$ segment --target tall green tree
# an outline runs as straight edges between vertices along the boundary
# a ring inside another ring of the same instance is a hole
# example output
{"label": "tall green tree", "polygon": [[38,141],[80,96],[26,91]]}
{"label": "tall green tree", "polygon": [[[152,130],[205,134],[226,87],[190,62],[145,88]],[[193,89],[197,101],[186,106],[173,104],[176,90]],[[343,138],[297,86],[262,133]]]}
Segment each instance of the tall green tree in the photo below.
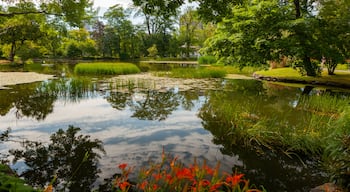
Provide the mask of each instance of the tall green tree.
{"label": "tall green tree", "polygon": [[[315,76],[318,74],[319,66],[311,61],[311,58],[320,59],[321,52],[330,52],[330,48],[326,51],[322,51],[326,46],[321,46],[320,39],[326,39],[322,42],[326,42],[331,39],[325,34],[327,30],[336,34],[344,36],[347,33],[340,33],[333,29],[334,25],[323,30],[320,26],[326,26],[332,23],[330,19],[321,19],[322,10],[332,6],[327,6],[323,1],[299,0],[290,1],[268,0],[261,1],[251,0],[232,7],[232,13],[224,18],[218,25],[218,29],[215,36],[207,41],[207,46],[203,51],[215,55],[221,59],[220,61],[227,64],[237,64],[241,67],[245,65],[261,65],[266,64],[270,61],[279,61],[281,57],[287,56],[293,58],[295,66],[301,69],[309,76]],[[340,23],[349,23],[344,20]],[[339,50],[339,46],[327,46],[330,47],[337,47]]]}
{"label": "tall green tree", "polygon": [[192,51],[192,46],[194,46],[197,42],[197,37],[196,33],[198,30],[201,24],[197,17],[197,13],[193,8],[189,7],[187,7],[184,14],[180,16],[180,37],[185,47],[185,53],[187,58],[189,58]]}
{"label": "tall green tree", "polygon": [[113,42],[109,42],[110,46],[109,50],[114,50],[111,56],[117,56],[122,59],[127,59],[131,58],[138,57],[139,53],[138,48],[140,43],[140,39],[137,35],[137,27],[133,25],[133,23],[129,20],[130,14],[130,10],[124,8],[117,4],[117,5],[110,7],[104,15],[104,17],[107,21],[108,35]]}
{"label": "tall green tree", "polygon": [[318,33],[316,33],[318,39],[319,47],[319,55],[318,57],[322,59],[328,70],[328,75],[333,75],[336,67],[338,63],[344,62],[350,55],[350,33],[349,35],[350,27],[350,2],[346,0],[331,1],[323,0],[319,2],[321,8],[318,17],[320,25]]}
{"label": "tall green tree", "polygon": [[[29,41],[36,41],[44,35],[41,26],[45,24],[45,19],[42,15],[32,14],[28,14],[24,15],[17,15],[9,18],[3,19],[3,23],[0,24],[0,40],[2,44],[7,44],[9,48],[6,52],[10,61],[14,61],[14,58],[18,50]],[[7,11],[12,12],[33,12],[37,11],[34,3],[29,2],[27,3],[18,3],[14,5],[16,6],[7,7]]]}
{"label": "tall green tree", "polygon": [[50,0],[42,1],[22,0],[0,0],[3,2],[12,6],[11,4],[15,3],[16,4],[31,3],[36,5],[36,10],[10,10],[4,11],[0,13],[0,17],[12,17],[17,15],[21,15],[36,14],[46,15],[50,17],[50,19],[56,19],[58,18],[62,20],[72,26],[80,26],[84,23],[82,21],[88,17],[88,8],[91,8],[93,4],[91,0]]}

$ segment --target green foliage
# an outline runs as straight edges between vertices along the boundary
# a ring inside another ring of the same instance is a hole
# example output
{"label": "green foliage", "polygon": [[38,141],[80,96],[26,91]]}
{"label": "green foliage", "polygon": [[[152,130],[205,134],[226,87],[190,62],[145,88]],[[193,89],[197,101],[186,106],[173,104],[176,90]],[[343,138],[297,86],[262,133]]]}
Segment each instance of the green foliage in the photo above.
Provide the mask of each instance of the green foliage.
{"label": "green foliage", "polygon": [[207,56],[200,56],[198,59],[198,63],[201,64],[214,64],[216,63],[216,59],[215,56],[205,55]]}
{"label": "green foliage", "polygon": [[153,43],[152,47],[151,47],[147,49],[148,53],[148,56],[154,58],[158,55],[158,50],[156,45],[154,44]]}
{"label": "green foliage", "polygon": [[173,68],[170,74],[167,74],[171,77],[176,78],[197,78],[195,79],[204,78],[221,78],[225,77],[227,73],[226,72],[224,69],[220,68]]}
{"label": "green foliage", "polygon": [[46,144],[36,141],[24,141],[21,143],[24,149],[10,150],[10,152],[14,157],[14,161],[23,160],[28,168],[23,172],[24,179],[34,186],[38,186],[42,188],[53,181],[52,185],[56,187],[57,191],[89,191],[92,185],[98,177],[98,161],[101,157],[101,153],[104,153],[103,145],[101,141],[96,139],[94,140],[87,135],[78,135],[80,128],[71,126],[66,130],[59,130],[50,136],[50,143]]}
{"label": "green foliage", "polygon": [[325,151],[323,159],[324,161],[324,165],[326,169],[331,175],[331,179],[341,186],[345,189],[349,189],[350,187],[350,139],[350,108],[346,107],[341,115],[339,119],[334,125],[334,133],[331,135],[332,139],[327,139],[328,146]]}
{"label": "green foliage", "polygon": [[135,65],[131,63],[80,63],[75,66],[74,71],[75,74],[84,75],[120,75],[138,73],[140,72],[140,69]]}
{"label": "green foliage", "polygon": [[26,184],[25,184],[24,180],[21,179],[16,176],[10,168],[6,165],[0,164],[0,191],[16,191],[35,192],[39,190],[36,190]]}
{"label": "green foliage", "polygon": [[67,50],[67,54],[66,52],[67,57],[74,58],[81,57],[82,55],[82,50],[80,49],[79,48],[75,43],[72,43],[68,45]]}
{"label": "green foliage", "polygon": [[[349,4],[344,1],[320,1],[320,6],[314,6],[314,4],[308,1],[287,1],[283,3],[276,0],[266,0],[262,1],[244,1],[240,4],[232,7],[232,13],[226,15],[222,21],[218,23],[218,28],[215,35],[206,41],[206,47],[201,51],[205,54],[215,55],[219,59],[219,63],[243,66],[250,65],[266,65],[268,61],[279,62],[284,56],[296,58],[296,61],[301,61],[297,64],[307,76],[317,76],[318,66],[311,62],[311,58],[315,58],[320,61],[322,57],[326,57],[326,64],[331,74],[338,63],[342,61],[349,53],[348,48],[350,43],[347,33],[350,26],[348,25],[349,15],[348,9]],[[315,10],[319,11],[319,14],[315,15]]]}

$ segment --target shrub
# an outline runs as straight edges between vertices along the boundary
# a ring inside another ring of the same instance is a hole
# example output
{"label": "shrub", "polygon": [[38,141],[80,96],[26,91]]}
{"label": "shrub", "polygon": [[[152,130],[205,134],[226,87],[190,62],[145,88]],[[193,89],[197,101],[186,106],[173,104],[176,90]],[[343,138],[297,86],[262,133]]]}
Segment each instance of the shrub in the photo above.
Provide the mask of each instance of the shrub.
{"label": "shrub", "polygon": [[75,66],[74,71],[75,74],[84,75],[119,75],[130,74],[139,73],[140,69],[135,65],[131,63],[80,63]]}
{"label": "shrub", "polygon": [[201,64],[213,64],[217,62],[216,58],[214,56],[206,55],[207,56],[202,56],[198,58],[198,63]]}

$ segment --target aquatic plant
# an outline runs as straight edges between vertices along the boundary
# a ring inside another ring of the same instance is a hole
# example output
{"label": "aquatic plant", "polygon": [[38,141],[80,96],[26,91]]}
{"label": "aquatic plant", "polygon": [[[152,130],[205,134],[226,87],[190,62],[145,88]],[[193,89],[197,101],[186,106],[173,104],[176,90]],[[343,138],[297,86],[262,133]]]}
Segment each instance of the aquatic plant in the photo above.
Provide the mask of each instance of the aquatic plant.
{"label": "aquatic plant", "polygon": [[140,69],[135,65],[131,63],[80,63],[75,66],[74,71],[75,74],[84,75],[121,75],[139,73]]}
{"label": "aquatic plant", "polygon": [[325,141],[328,145],[324,152],[323,157],[323,164],[325,168],[331,176],[331,180],[341,186],[345,189],[350,189],[350,107],[346,107],[337,122],[333,125],[334,131],[332,135],[327,139]]}

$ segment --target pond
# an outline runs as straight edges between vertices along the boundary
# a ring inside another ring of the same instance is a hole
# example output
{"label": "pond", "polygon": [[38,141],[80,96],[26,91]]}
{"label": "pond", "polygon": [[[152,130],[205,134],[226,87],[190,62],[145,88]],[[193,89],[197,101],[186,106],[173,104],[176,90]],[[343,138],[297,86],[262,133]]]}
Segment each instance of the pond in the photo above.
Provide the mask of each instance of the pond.
{"label": "pond", "polygon": [[[123,162],[136,167],[147,166],[150,161],[159,161],[163,150],[175,156],[185,164],[190,165],[195,157],[200,161],[206,161],[212,168],[220,161],[221,171],[230,173],[236,171],[243,172],[251,182],[258,186],[262,185],[269,191],[307,191],[314,187],[327,182],[328,177],[319,166],[317,159],[313,159],[296,156],[289,156],[282,153],[259,149],[241,144],[233,133],[228,131],[228,127],[236,126],[236,122],[221,121],[217,110],[226,105],[235,114],[246,119],[243,123],[250,123],[262,117],[270,117],[277,124],[290,124],[295,126],[308,121],[309,116],[307,111],[295,110],[303,94],[316,95],[325,93],[326,89],[308,89],[268,83],[252,80],[214,80],[205,88],[197,85],[185,90],[178,86],[154,88],[157,80],[138,82],[93,78],[73,78],[63,77],[43,82],[11,86],[10,89],[0,90],[0,128],[1,132],[11,127],[12,140],[21,141],[25,140],[40,141],[47,144],[51,135],[60,129],[67,130],[69,126],[82,128],[79,134],[88,135],[92,138],[102,141],[105,152],[100,154],[101,158],[96,166],[101,170],[98,180],[92,179],[90,184],[94,183],[94,187],[102,183],[104,178],[110,178],[118,171],[117,166]],[[10,149],[20,148],[20,143],[13,141],[0,144],[0,153],[5,154]],[[20,161],[12,166],[20,173],[28,168]],[[341,93],[331,91],[333,95]]]}

